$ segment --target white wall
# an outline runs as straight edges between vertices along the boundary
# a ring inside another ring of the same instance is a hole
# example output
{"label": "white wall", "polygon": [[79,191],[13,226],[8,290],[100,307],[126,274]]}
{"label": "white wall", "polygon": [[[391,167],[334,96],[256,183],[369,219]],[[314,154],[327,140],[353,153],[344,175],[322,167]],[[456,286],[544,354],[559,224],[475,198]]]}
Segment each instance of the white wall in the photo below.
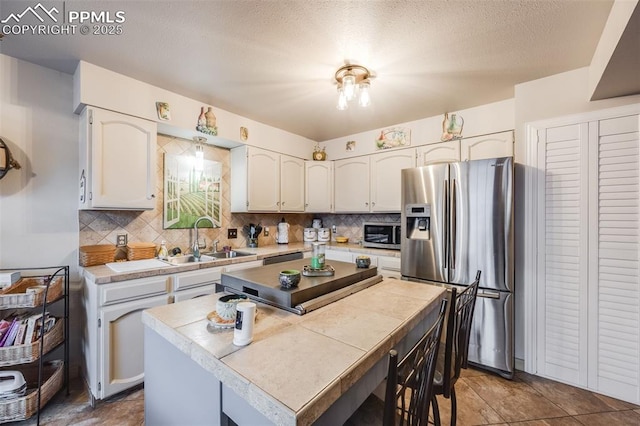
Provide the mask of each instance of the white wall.
{"label": "white wall", "polygon": [[38,66],[0,54],[0,135],[9,146],[15,158],[23,167],[19,170],[11,170],[0,182],[0,267],[71,265],[76,276],[78,267],[78,215],[77,211],[78,149],[78,117],[72,113],[72,76]]}
{"label": "white wall", "polygon": [[515,220],[516,286],[515,305],[516,319],[515,340],[516,358],[524,360],[524,312],[525,306],[523,282],[523,278],[527,272],[523,267],[524,243],[523,234],[517,231],[524,228],[524,217],[523,204],[525,195],[523,167],[526,143],[525,127],[527,123],[539,120],[559,117],[636,103],[640,103],[640,95],[615,98],[590,102],[591,92],[589,86],[589,68],[586,67],[528,82],[515,86],[515,127],[516,131],[515,142],[515,161],[516,165],[515,184]]}
{"label": "white wall", "polygon": [[[506,100],[463,110],[450,112],[449,115],[456,113],[464,119],[463,136],[468,137],[477,136],[514,129],[515,122],[514,109],[514,99]],[[376,146],[375,142],[382,128],[372,130],[325,141],[319,144],[327,153],[327,159],[334,160],[369,154],[376,152]],[[441,142],[441,138],[443,131],[442,126],[445,113],[441,115],[384,127],[403,127],[411,130],[411,147]],[[356,141],[356,148],[352,151],[345,151],[346,141]]]}
{"label": "white wall", "polygon": [[[158,132],[191,140],[194,136],[205,137],[212,144],[227,148],[245,144],[287,154],[310,160],[315,142],[307,138],[237,115],[216,107],[212,107],[216,120],[218,136],[211,136],[196,132],[195,127],[202,107],[210,107],[207,103],[195,100],[80,60],[74,76],[74,109],[78,114],[87,104],[158,122]],[[168,102],[170,109],[171,121],[159,121],[157,117],[156,102]],[[247,127],[249,136],[245,142],[240,139],[240,127]]]}
{"label": "white wall", "polygon": [[72,76],[0,54],[0,135],[10,148],[13,155],[23,168],[17,170],[11,169],[0,182],[0,268],[9,268],[70,265],[71,274],[70,320],[71,328],[71,365],[78,366],[80,357],[79,340],[72,337],[79,336],[81,327],[79,299],[78,254],[79,229],[77,208],[78,152],[78,117],[72,113]]}

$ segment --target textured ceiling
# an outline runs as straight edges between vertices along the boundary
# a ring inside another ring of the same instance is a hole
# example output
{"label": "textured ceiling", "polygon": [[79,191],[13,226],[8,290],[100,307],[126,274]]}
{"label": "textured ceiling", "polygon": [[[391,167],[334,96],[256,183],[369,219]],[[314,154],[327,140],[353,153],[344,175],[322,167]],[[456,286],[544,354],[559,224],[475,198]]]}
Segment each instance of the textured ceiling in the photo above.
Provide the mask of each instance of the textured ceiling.
{"label": "textured ceiling", "polygon": [[[609,0],[585,0],[359,1],[218,0],[214,1],[63,1],[41,1],[46,6],[59,3],[65,10],[124,11],[123,35],[92,35],[7,35],[0,44],[0,52],[71,74],[80,59],[276,127],[320,141],[372,129],[511,98],[516,84],[585,66],[590,62],[613,2]],[[365,109],[353,107],[345,111],[336,110],[336,88],[332,78],[335,70],[346,62],[363,64],[375,74],[371,84],[372,105]],[[0,19],[38,1],[0,1]]]}

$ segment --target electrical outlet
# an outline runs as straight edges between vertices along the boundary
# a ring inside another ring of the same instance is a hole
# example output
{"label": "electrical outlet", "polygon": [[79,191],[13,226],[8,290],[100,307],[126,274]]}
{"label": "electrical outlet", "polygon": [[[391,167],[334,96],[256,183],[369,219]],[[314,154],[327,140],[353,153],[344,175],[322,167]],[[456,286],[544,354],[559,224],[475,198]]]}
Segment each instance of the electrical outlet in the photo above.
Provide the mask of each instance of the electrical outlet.
{"label": "electrical outlet", "polygon": [[119,234],[118,233],[117,238],[116,246],[121,247],[123,247],[127,245],[127,234]]}
{"label": "electrical outlet", "polygon": [[264,227],[264,235],[265,237],[269,236],[269,227]]}
{"label": "electrical outlet", "polygon": [[229,228],[228,231],[228,239],[233,239],[237,238],[237,228]]}

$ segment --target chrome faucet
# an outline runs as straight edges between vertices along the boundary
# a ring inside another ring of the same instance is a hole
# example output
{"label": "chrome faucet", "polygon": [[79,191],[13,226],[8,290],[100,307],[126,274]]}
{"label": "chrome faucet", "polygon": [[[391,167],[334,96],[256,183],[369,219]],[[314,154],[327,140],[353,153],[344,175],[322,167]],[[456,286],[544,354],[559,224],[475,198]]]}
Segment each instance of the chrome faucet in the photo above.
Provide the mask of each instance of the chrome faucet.
{"label": "chrome faucet", "polygon": [[202,220],[209,220],[215,228],[215,223],[213,219],[209,216],[202,216],[197,219],[194,224],[194,235],[195,239],[194,243],[192,247],[193,256],[196,261],[199,261],[201,257],[199,244],[198,229],[198,223]]}
{"label": "chrome faucet", "polygon": [[219,252],[218,251],[217,246],[219,242],[219,240],[217,239],[215,240],[214,240],[212,244],[213,244],[213,253]]}

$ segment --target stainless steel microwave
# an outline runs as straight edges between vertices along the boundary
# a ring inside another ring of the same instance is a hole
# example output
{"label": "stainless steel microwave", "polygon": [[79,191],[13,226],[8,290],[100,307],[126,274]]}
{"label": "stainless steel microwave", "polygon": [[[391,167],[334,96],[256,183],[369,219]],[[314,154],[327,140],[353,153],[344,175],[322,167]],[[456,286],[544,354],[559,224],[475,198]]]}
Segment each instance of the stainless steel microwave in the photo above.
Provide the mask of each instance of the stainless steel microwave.
{"label": "stainless steel microwave", "polygon": [[400,222],[365,222],[363,225],[363,246],[368,247],[392,249],[400,250],[401,240],[401,226]]}

